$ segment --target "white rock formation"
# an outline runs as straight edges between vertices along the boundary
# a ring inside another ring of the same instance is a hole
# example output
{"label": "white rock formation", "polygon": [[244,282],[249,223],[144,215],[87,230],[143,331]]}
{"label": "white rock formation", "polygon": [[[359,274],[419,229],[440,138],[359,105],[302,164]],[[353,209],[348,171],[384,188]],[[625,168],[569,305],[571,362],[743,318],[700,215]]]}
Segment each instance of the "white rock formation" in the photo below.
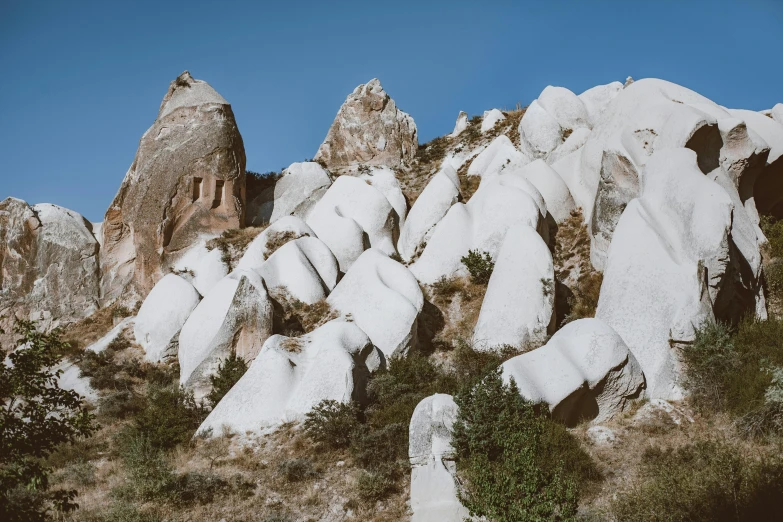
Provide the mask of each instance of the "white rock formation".
{"label": "white rock formation", "polygon": [[323,195],[328,189],[332,182],[330,175],[321,165],[315,162],[294,163],[284,170],[280,179],[272,186],[248,202],[246,221],[249,225],[256,226],[274,222],[286,216],[296,216],[305,220],[311,208]]}
{"label": "white rock formation", "polygon": [[366,361],[374,356],[374,349],[367,335],[354,323],[334,319],[305,336],[292,338],[276,335],[269,338],[244,375],[221,400],[198,429],[197,434],[221,434],[225,426],[239,435],[275,427],[286,422],[303,420],[306,413],[323,400],[333,400],[344,403],[354,400],[361,400],[369,373]]}
{"label": "white rock formation", "polygon": [[384,194],[362,179],[349,176],[340,176],[322,198],[313,208],[306,222],[322,241],[331,249],[338,261],[341,271],[346,272],[366,248],[377,248],[389,256],[395,254],[394,239],[398,234],[396,227],[395,211]]}
{"label": "white rock formation", "polygon": [[[729,261],[729,237],[732,221],[733,203],[723,189],[704,175],[698,167],[696,153],[687,149],[664,149],[650,156],[643,172],[643,183],[641,196],[629,203],[615,230],[606,265],[596,316],[615,329],[625,341],[644,371],[650,397],[677,400],[683,396],[680,380],[681,369],[674,345],[694,340],[694,329],[706,321],[714,320],[712,306],[723,283]],[[638,80],[626,91],[643,82]]]}
{"label": "white rock formation", "polygon": [[481,127],[480,129],[483,134],[493,129],[497,123],[506,119],[506,117],[503,112],[498,109],[492,109],[487,111],[484,111],[482,121]]}
{"label": "white rock formation", "polygon": [[139,311],[134,324],[134,334],[136,342],[145,350],[145,359],[152,362],[160,362],[177,355],[177,343],[180,331],[191,313],[199,303],[200,296],[196,289],[189,282],[175,274],[168,274],[155,285],[144,301]]}
{"label": "white rock formation", "polygon": [[337,283],[338,269],[337,261],[327,246],[319,239],[312,237],[303,237],[285,244],[270,256],[259,268],[258,273],[262,276],[268,290],[271,291],[282,286],[289,295],[307,304],[311,304],[325,298]]}
{"label": "white rock formation", "polygon": [[0,203],[0,325],[11,335],[15,315],[24,319],[39,320],[39,326],[47,330],[87,317],[98,309],[100,293],[99,245],[92,232],[92,225],[80,214],[58,206],[49,204],[30,205],[16,198],[8,198]]}
{"label": "white rock formation", "polygon": [[370,169],[369,173],[360,174],[359,178],[364,180],[383,194],[395,211],[397,218],[398,229],[403,228],[407,214],[407,202],[402,190],[393,170],[387,167],[377,167]]}
{"label": "white rock formation", "polygon": [[253,360],[272,331],[272,305],[260,276],[253,271],[235,270],[214,287],[191,313],[181,330],[179,337],[178,358],[180,365],[180,383],[193,391],[197,398],[201,398],[212,389],[208,378],[217,371],[218,365],[234,351],[248,362]]}
{"label": "white rock formation", "polygon": [[269,226],[250,243],[242,257],[238,262],[236,268],[246,270],[254,270],[258,271],[266,260],[271,254],[273,244],[278,242],[282,238],[292,241],[301,237],[316,237],[315,233],[301,218],[294,216],[287,216],[281,218]]}
{"label": "white rock formation", "polygon": [[395,167],[407,165],[415,156],[418,146],[417,128],[412,117],[398,109],[395,103],[383,89],[378,79],[374,79],[366,84],[359,85],[348,97],[340,109],[324,141],[319,148],[314,160],[325,163],[330,170],[354,167],[360,164]]}
{"label": "white rock formation", "polygon": [[460,134],[467,128],[468,124],[468,116],[466,112],[460,111],[453,130],[449,137],[456,137]]}
{"label": "white rock formation", "polygon": [[587,111],[591,127],[597,124],[603,112],[609,104],[623,88],[623,84],[617,81],[608,84],[596,86],[581,93],[578,97],[584,105]]}
{"label": "white rock formation", "polygon": [[127,330],[134,326],[136,317],[127,317],[118,323],[107,333],[98,340],[85,348],[85,351],[91,351],[97,353],[104,351],[111,343],[122,335],[124,335]]}
{"label": "white rock formation", "polygon": [[418,280],[425,284],[432,284],[442,277],[468,276],[467,270],[461,262],[461,258],[467,255],[470,250],[476,249],[487,252],[495,259],[508,228],[520,221],[541,232],[545,226],[546,207],[540,194],[528,181],[517,175],[505,174],[484,180],[467,204],[457,203],[450,208],[446,215],[435,227],[420,257],[409,267]]}
{"label": "white rock formation", "polygon": [[535,187],[541,194],[545,202],[547,211],[549,212],[556,223],[560,223],[569,217],[571,212],[575,208],[575,204],[568,187],[558,173],[544,161],[539,159],[521,168],[518,172]]}
{"label": "white rock formation", "polygon": [[500,135],[491,142],[473,161],[468,169],[468,175],[476,175],[486,179],[502,173],[507,169],[524,166],[532,161],[526,155],[516,149],[509,138],[505,135]]}
{"label": "white rock formation", "polygon": [[583,127],[575,130],[565,139],[563,143],[546,156],[546,163],[551,165],[557,162],[563,158],[583,147],[587,140],[591,134],[591,130]]}
{"label": "white rock formation", "polygon": [[545,158],[563,143],[568,135],[579,128],[591,129],[590,116],[588,110],[582,100],[569,90],[562,87],[547,86],[542,92],[537,99],[532,102],[520,121],[518,129],[520,134],[520,150],[529,157],[536,159]]}
{"label": "white rock formation", "polygon": [[610,327],[600,319],[581,319],[570,323],[556,333],[545,346],[510,359],[501,365],[504,382],[515,381],[522,396],[535,403],[544,403],[548,405],[554,417],[571,426],[588,419],[596,423],[604,421],[627,408],[631,400],[638,397],[645,385],[645,380],[641,368],[621,337]]}
{"label": "white rock formation", "polygon": [[222,252],[217,248],[209,250],[205,244],[216,236],[205,235],[199,238],[194,244],[181,255],[171,267],[172,271],[191,283],[202,296],[206,295],[212,288],[228,274],[228,268],[222,260]]}
{"label": "white rock formation", "polygon": [[783,125],[783,103],[777,103],[773,108],[767,111],[763,111],[764,114],[773,119],[782,125]]}
{"label": "white rock formation", "polygon": [[509,228],[496,259],[496,263],[487,288],[473,337],[475,350],[490,351],[505,345],[523,348],[530,343],[542,342],[555,328],[554,306],[555,302],[554,267],[549,249],[537,231],[526,224],[519,222]]}
{"label": "white rock formation", "polygon": [[409,456],[411,464],[411,522],[462,522],[469,517],[469,512],[459,501],[455,478],[454,450],[451,444],[452,431],[458,412],[458,408],[451,395],[435,394],[424,399],[415,408],[409,428]]}
{"label": "white rock formation", "polygon": [[423,307],[423,295],[416,279],[407,268],[375,249],[369,249],[360,256],[328,297],[327,301],[333,308],[351,318],[370,338],[375,346],[379,348],[386,358],[405,354],[417,344],[417,318]]}
{"label": "white rock formation", "polygon": [[435,226],[446,214],[451,206],[458,202],[461,197],[459,179],[457,173],[448,163],[442,167],[430,180],[413,205],[406,221],[400,232],[397,248],[402,259],[407,262],[411,261],[418,255],[430,236]]}

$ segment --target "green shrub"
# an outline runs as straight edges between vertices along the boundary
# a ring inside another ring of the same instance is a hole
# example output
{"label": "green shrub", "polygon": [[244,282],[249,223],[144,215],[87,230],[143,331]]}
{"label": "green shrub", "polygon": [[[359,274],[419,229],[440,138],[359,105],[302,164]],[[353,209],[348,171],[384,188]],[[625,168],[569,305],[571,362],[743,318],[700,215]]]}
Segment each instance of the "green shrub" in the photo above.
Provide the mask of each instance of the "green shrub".
{"label": "green shrub", "polygon": [[694,343],[682,352],[686,367],[686,387],[690,390],[692,403],[699,409],[706,412],[727,412],[737,419],[738,428],[747,435],[758,436],[770,433],[782,433],[783,417],[779,414],[783,407],[783,391],[777,395],[776,391],[783,383],[783,361],[783,321],[775,319],[763,321],[744,319],[733,334],[726,325],[705,325],[698,329]]}
{"label": "green shrub", "polygon": [[230,491],[231,487],[229,483],[221,477],[211,472],[188,472],[178,476],[172,483],[167,497],[173,502],[184,505],[200,504],[204,505],[213,502],[216,496],[222,495]]}
{"label": "green shrub", "polygon": [[769,216],[762,216],[760,220],[760,227],[768,240],[767,250],[772,258],[783,257],[783,221]]}
{"label": "green shrub", "polygon": [[312,479],[317,478],[321,475],[315,468],[311,460],[304,458],[294,458],[285,460],[279,463],[277,468],[278,474],[284,478],[286,482],[299,482]]}
{"label": "green shrub", "polygon": [[351,441],[351,435],[358,427],[358,409],[354,403],[346,404],[331,400],[324,400],[314,407],[311,411],[306,414],[306,419],[304,423],[304,429],[309,438],[319,444],[331,449],[347,448]]}
{"label": "green shrub", "polygon": [[565,428],[537,411],[532,404],[521,397],[515,383],[504,385],[498,370],[489,374],[477,385],[463,388],[454,398],[460,409],[453,433],[453,443],[457,458],[457,469],[465,484],[459,497],[473,515],[483,516],[498,522],[560,520],[573,520],[576,514],[580,484],[598,477],[595,465]]}
{"label": "green shrub", "polygon": [[410,418],[408,422],[387,424],[382,426],[372,426],[362,425],[352,433],[351,454],[357,464],[363,468],[373,470],[396,464],[401,461],[407,460],[408,454],[408,427]]}
{"label": "green shrub", "polygon": [[783,298],[783,259],[777,259],[770,262],[765,265],[765,275],[768,293],[769,292],[771,298]]}
{"label": "green shrub", "polygon": [[125,419],[130,417],[143,410],[146,403],[143,397],[131,390],[120,390],[106,393],[98,399],[98,411],[100,416],[109,419]]}
{"label": "green shrub", "polygon": [[356,486],[359,498],[365,502],[372,503],[383,500],[392,494],[398,491],[398,473],[394,467],[390,466],[386,466],[372,471],[364,471],[359,475]]}
{"label": "green shrub", "polygon": [[176,478],[173,468],[164,451],[152,443],[150,439],[143,435],[129,437],[123,446],[122,453],[122,458],[127,478],[126,483],[114,492],[120,499],[129,500],[147,501],[164,499],[169,496],[175,484]]}
{"label": "green shrub", "polygon": [[208,409],[195,401],[193,394],[176,385],[165,387],[149,385],[144,409],[136,416],[126,435],[142,435],[154,448],[169,449],[181,444],[185,444],[189,442],[196,430],[206,417]]}
{"label": "green shrub", "polygon": [[715,441],[702,441],[677,449],[648,448],[642,455],[641,478],[627,491],[621,494],[612,504],[612,512],[616,519],[629,522],[644,521],[690,522],[709,521],[755,521],[775,519],[783,508],[783,462],[778,455],[756,457],[748,454],[741,447]]}
{"label": "green shrub", "polygon": [[210,380],[212,389],[206,398],[207,402],[213,409],[225,395],[239,380],[247,370],[247,363],[233,351],[223,362],[219,364],[218,370],[215,375],[210,376]]}
{"label": "green shrub", "polygon": [[474,283],[483,285],[488,283],[495,265],[489,252],[482,252],[478,250],[470,250],[467,256],[462,257],[461,261],[466,267],[470,273],[471,279]]}

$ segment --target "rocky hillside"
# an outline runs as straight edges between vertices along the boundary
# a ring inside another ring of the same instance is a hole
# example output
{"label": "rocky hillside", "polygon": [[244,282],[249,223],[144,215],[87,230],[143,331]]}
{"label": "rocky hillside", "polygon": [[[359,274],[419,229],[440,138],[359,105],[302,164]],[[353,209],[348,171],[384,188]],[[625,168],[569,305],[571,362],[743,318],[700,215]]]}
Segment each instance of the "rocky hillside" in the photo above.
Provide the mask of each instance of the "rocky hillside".
{"label": "rocky hillside", "polygon": [[[263,176],[246,172],[244,144],[229,103],[206,83],[185,72],[172,82],[102,223],[90,223],[72,210],[8,198],[0,204],[0,307],[6,352],[12,349],[14,322],[25,319],[71,342],[60,383],[90,400],[101,426],[95,437],[59,448],[49,459],[55,485],[78,488],[80,509],[62,516],[70,520],[404,520],[441,522],[474,520],[711,520],[729,511],[739,520],[762,520],[783,496],[779,438],[783,432],[783,331],[780,320],[783,195],[783,104],[763,112],[725,108],[682,86],[655,79],[609,83],[578,94],[550,85],[526,107],[458,116],[453,132],[420,146],[415,122],[374,79],[350,93],[311,162],[294,163],[281,173]],[[664,462],[677,481],[673,491],[666,488]],[[730,460],[737,476],[721,476]]]}

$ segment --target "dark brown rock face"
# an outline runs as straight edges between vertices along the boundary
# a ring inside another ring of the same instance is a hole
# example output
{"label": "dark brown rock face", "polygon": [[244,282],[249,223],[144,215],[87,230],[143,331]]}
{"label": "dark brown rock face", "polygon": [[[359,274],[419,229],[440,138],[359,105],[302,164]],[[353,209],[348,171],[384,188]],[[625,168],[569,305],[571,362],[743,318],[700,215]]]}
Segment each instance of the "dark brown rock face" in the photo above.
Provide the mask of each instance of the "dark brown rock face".
{"label": "dark brown rock face", "polygon": [[103,298],[108,302],[116,298],[128,287],[143,297],[166,272],[171,263],[201,235],[216,235],[227,229],[238,228],[244,223],[245,201],[245,170],[246,160],[243,142],[230,105],[206,82],[196,80],[186,71],[171,83],[154,124],[142,137],[136,156],[114,200],[106,213],[103,228],[103,249],[101,258]]}

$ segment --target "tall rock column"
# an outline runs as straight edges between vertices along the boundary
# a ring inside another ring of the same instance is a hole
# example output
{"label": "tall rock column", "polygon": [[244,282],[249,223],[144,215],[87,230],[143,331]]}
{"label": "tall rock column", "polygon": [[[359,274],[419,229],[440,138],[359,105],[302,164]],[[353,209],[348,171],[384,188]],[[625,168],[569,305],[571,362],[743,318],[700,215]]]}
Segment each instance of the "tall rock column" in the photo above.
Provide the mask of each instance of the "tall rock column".
{"label": "tall rock column", "polygon": [[246,159],[243,143],[230,104],[206,82],[196,80],[186,71],[172,82],[163,100],[156,120],[142,137],[134,160],[105,216],[101,259],[103,297],[108,302],[114,300],[127,288],[144,297],[181,253],[202,234],[218,234],[227,229],[238,228],[244,223],[245,201],[245,173]]}

